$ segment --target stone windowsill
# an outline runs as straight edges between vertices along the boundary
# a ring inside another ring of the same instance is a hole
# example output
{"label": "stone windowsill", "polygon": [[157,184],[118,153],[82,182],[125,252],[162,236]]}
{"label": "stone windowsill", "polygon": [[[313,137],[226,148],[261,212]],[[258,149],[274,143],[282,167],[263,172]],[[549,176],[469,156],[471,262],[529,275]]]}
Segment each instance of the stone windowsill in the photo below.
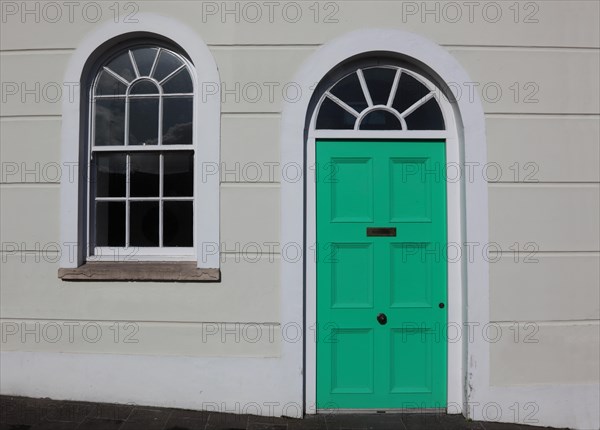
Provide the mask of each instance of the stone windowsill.
{"label": "stone windowsill", "polygon": [[195,262],[88,262],[77,268],[59,268],[58,277],[64,281],[111,281],[180,282],[221,282],[220,268],[197,268]]}

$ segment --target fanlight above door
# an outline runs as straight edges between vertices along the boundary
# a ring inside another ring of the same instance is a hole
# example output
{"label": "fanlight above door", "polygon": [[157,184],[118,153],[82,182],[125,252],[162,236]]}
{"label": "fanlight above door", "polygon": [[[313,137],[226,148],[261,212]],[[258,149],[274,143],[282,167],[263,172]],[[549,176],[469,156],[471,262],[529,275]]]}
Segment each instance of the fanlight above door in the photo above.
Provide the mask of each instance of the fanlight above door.
{"label": "fanlight above door", "polygon": [[438,100],[442,93],[432,84],[413,72],[396,66],[376,66],[365,68],[359,68],[341,79],[325,92],[320,101],[316,118],[316,129],[328,130],[445,130],[444,118]]}

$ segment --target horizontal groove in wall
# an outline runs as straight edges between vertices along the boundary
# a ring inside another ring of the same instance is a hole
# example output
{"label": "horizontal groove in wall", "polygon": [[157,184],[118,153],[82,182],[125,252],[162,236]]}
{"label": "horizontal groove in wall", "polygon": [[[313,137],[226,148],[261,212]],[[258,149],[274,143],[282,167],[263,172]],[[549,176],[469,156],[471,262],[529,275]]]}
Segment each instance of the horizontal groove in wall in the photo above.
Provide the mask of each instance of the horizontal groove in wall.
{"label": "horizontal groove in wall", "polygon": [[516,323],[523,324],[534,323],[540,326],[567,326],[572,325],[577,326],[581,326],[600,325],[600,320],[596,319],[592,319],[588,320],[550,320],[512,321],[490,321],[499,325],[503,325],[507,326]]}
{"label": "horizontal groove in wall", "polygon": [[527,187],[535,188],[538,187],[566,188],[578,187],[583,188],[596,188],[600,186],[600,182],[548,182],[540,181],[538,182],[488,182],[488,186],[492,188],[517,187],[517,186],[522,188]]}
{"label": "horizontal groove in wall", "polygon": [[1,115],[0,117],[0,121],[5,121],[29,119],[33,120],[40,119],[61,119],[63,115],[53,115],[49,114],[47,115]]}
{"label": "horizontal groove in wall", "polygon": [[600,113],[564,113],[558,112],[540,113],[536,112],[532,113],[516,112],[484,112],[485,116],[490,118],[497,117],[513,117],[517,118],[528,117],[548,117],[552,118],[557,117],[578,117],[576,118],[592,117],[592,118],[600,116]]}
{"label": "horizontal groove in wall", "polygon": [[23,188],[37,188],[35,187],[44,188],[56,188],[60,186],[60,183],[56,182],[34,182],[30,183],[0,183],[0,189],[5,189],[16,188],[14,189]]}
{"label": "horizontal groove in wall", "polygon": [[69,54],[75,52],[76,48],[34,48],[30,49],[16,49],[0,50],[0,55],[15,55],[13,56],[22,55],[26,55],[31,54],[35,55],[56,54]]}
{"label": "horizontal groove in wall", "polygon": [[560,113],[524,113],[520,114],[510,113],[488,113],[484,115],[490,119],[495,117],[506,119],[533,119],[537,118],[552,119],[563,119],[567,118],[572,119],[590,119],[588,120],[600,119],[600,114],[582,114]]}
{"label": "horizontal groove in wall", "polygon": [[82,322],[80,321],[99,323],[129,323],[152,324],[158,323],[163,324],[197,325],[202,324],[222,324],[233,325],[237,324],[269,326],[280,326],[280,322],[240,322],[218,321],[181,321],[171,320],[167,321],[163,320],[129,320],[121,319],[117,320],[97,319],[90,320],[82,319],[69,319],[47,318],[28,318],[3,316],[0,321],[12,320],[13,321],[24,321],[22,322],[31,321],[33,322],[38,321],[48,321],[53,322],[57,321],[74,322]]}
{"label": "horizontal groove in wall", "polygon": [[[600,251],[556,251],[536,250],[535,253],[536,255],[540,254],[546,257],[575,257],[573,256],[582,257],[596,257],[600,258]],[[510,250],[506,251],[506,255],[501,256],[501,258],[513,258],[513,255],[508,254],[515,251]]]}

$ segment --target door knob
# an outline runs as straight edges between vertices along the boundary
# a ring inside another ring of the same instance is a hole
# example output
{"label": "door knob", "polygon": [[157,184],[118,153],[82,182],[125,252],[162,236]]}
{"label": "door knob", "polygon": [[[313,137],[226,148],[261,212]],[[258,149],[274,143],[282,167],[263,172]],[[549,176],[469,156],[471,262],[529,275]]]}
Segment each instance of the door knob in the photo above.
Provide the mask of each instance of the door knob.
{"label": "door knob", "polygon": [[387,316],[383,313],[379,313],[377,317],[377,322],[378,320],[379,324],[384,325],[387,323]]}

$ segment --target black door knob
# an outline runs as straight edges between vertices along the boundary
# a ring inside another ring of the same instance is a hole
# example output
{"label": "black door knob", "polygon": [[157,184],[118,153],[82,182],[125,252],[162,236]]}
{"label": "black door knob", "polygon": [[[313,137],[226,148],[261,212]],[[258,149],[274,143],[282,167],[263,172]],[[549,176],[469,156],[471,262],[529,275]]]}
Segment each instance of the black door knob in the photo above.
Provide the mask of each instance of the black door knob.
{"label": "black door knob", "polygon": [[379,324],[384,325],[387,323],[387,316],[383,313],[379,313],[377,317],[377,322],[378,320]]}

